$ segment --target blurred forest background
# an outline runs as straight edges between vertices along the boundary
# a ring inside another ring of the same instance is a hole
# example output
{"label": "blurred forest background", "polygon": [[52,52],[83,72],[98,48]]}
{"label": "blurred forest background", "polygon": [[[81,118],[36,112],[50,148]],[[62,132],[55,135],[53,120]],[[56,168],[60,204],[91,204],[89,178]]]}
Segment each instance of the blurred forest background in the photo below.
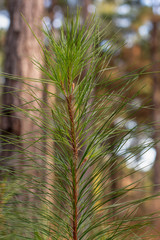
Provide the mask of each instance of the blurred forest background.
{"label": "blurred forest background", "polygon": [[[160,0],[64,0],[0,0],[0,71],[27,77],[34,77],[39,78],[40,76],[36,69],[28,62],[30,57],[39,57],[38,45],[29,29],[28,30],[20,14],[21,11],[35,32],[40,38],[43,38],[37,29],[37,26],[54,30],[56,38],[58,38],[59,31],[67,14],[75,14],[77,6],[82,7],[81,17],[83,22],[85,18],[91,14],[96,13],[97,17],[102,19],[101,27],[108,25],[108,31],[101,42],[102,48],[105,43],[104,52],[110,45],[110,37],[117,35],[117,41],[115,41],[115,53],[110,63],[111,71],[107,71],[108,77],[111,73],[115,76],[119,76],[147,66],[148,73],[141,76],[137,80],[136,85],[130,90],[129,95],[131,96],[141,89],[140,93],[134,101],[128,106],[131,113],[137,110],[140,106],[145,105],[151,106],[137,112],[133,119],[129,118],[126,124],[126,128],[130,129],[142,122],[141,127],[148,128],[147,133],[142,131],[138,139],[133,136],[128,140],[121,150],[124,154],[131,153],[135,145],[142,145],[145,139],[151,142],[160,139],[160,129],[159,125],[160,121],[160,74],[158,73],[160,65],[159,59],[160,55],[160,44],[159,40],[160,34]],[[136,174],[137,179],[143,178],[143,176],[147,176],[141,184],[150,186],[149,193],[159,193],[160,189],[160,143],[156,143],[154,147],[152,147],[145,153],[136,158],[131,158],[126,164],[125,171],[129,173],[133,169],[138,170]],[[8,120],[6,116],[1,122],[1,130],[12,132],[18,135],[25,132],[25,128],[31,127],[25,123],[20,123],[14,120]],[[0,90],[1,96],[1,104],[11,104],[15,101],[9,97],[3,98],[2,93],[4,91],[2,86]],[[128,175],[121,183],[116,183],[113,187],[118,189],[118,185],[128,184],[133,182],[132,175]],[[12,85],[11,81],[0,77],[1,85]],[[150,211],[153,206],[143,206],[143,211]],[[159,211],[158,203],[154,204],[155,210]],[[120,42],[125,43],[123,47],[119,48]],[[119,123],[122,119],[116,119]],[[7,154],[11,155],[12,150]],[[14,105],[19,105],[16,101]],[[151,74],[152,70],[156,73]],[[22,86],[16,86],[22,89]],[[151,122],[155,123],[151,126]],[[133,198],[136,196],[129,196]]]}

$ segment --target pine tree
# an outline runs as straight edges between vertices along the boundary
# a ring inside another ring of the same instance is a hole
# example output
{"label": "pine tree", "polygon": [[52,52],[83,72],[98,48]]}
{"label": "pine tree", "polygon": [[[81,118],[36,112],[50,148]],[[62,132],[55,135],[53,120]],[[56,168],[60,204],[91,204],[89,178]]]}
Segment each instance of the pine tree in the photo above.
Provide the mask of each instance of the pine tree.
{"label": "pine tree", "polygon": [[[111,171],[119,173],[123,169],[127,159],[131,158],[130,154],[126,155],[122,154],[118,166],[113,164],[117,159],[116,153],[120,151],[132,132],[135,132],[135,128],[128,130],[123,127],[126,122],[126,118],[115,124],[114,120],[118,117],[126,115],[127,107],[137,94],[127,98],[126,92],[133,86],[134,81],[143,71],[136,71],[119,78],[112,79],[112,84],[110,78],[104,79],[103,83],[98,81],[107,69],[110,59],[115,51],[114,44],[104,53],[100,41],[106,30],[99,31],[99,23],[92,17],[82,25],[78,13],[76,20],[72,18],[67,20],[60,33],[60,37],[58,41],[54,38],[54,34],[49,31],[43,31],[49,43],[47,48],[41,44],[40,40],[36,37],[45,56],[45,65],[34,59],[34,64],[42,71],[44,78],[38,79],[27,78],[28,93],[32,96],[33,101],[28,103],[26,98],[26,105],[30,104],[30,108],[17,107],[17,112],[22,114],[26,119],[30,118],[35,126],[39,127],[44,134],[40,136],[36,130],[31,133],[35,136],[35,147],[39,149],[37,153],[29,151],[32,143],[24,134],[20,141],[27,143],[28,147],[18,149],[18,153],[25,155],[25,173],[17,170],[15,179],[9,184],[5,177],[2,183],[5,190],[1,196],[1,216],[3,224],[1,228],[2,235],[7,239],[66,239],[70,240],[113,239],[134,239],[139,236],[135,229],[142,227],[152,219],[152,215],[141,217],[135,214],[140,205],[151,198],[150,196],[141,199],[125,200],[125,196],[133,191],[137,193],[140,189],[137,182],[123,186],[115,190],[111,187],[116,179],[110,178]],[[54,85],[57,89],[56,94],[46,90],[51,102],[47,105],[36,93],[40,90],[35,83],[40,83]],[[38,202],[27,202],[19,196],[25,193],[29,192]],[[48,144],[51,150],[48,154],[50,162],[44,154],[44,144]],[[134,157],[141,152],[143,147],[134,147]],[[16,80],[25,81],[21,78],[4,74],[14,82]],[[55,144],[53,155],[52,148],[45,136],[49,137]],[[92,96],[95,88],[101,89],[101,94]],[[45,172],[44,179],[39,175],[34,175],[35,171],[41,173]],[[13,191],[8,199],[7,195],[12,185]],[[120,180],[124,177],[119,174],[115,177]],[[12,144],[16,145],[20,142],[16,139]],[[54,173],[54,179],[47,180]],[[103,91],[110,86],[110,91]],[[146,148],[151,145],[146,142]],[[24,163],[20,157],[19,162]],[[122,84],[122,78],[126,85]]]}

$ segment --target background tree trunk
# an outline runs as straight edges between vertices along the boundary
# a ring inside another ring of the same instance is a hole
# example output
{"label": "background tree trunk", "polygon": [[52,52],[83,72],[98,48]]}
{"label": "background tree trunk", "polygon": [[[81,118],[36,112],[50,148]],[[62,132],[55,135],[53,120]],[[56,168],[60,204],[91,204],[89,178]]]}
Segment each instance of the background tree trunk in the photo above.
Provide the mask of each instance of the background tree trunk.
{"label": "background tree trunk", "polygon": [[[150,46],[152,47],[151,52],[151,58],[153,65],[152,71],[153,69],[154,74],[153,72],[153,102],[154,108],[153,112],[154,130],[154,138],[156,142],[159,138],[160,134],[160,125],[159,127],[160,121],[160,80],[159,82],[160,74],[155,72],[158,71],[159,71],[159,62],[158,64],[159,58],[159,54],[158,47],[159,49],[158,32],[158,19],[155,17],[152,22],[153,24],[152,36],[151,41],[152,45]],[[159,142],[155,144],[156,153],[156,157],[155,162],[153,168],[153,179],[154,189],[154,193],[158,193],[160,190],[160,142]]]}
{"label": "background tree trunk", "polygon": [[[159,143],[160,137],[160,74],[158,73],[159,69],[159,41],[158,34],[159,30],[158,29],[159,21],[159,17],[157,16],[153,16],[152,22],[153,26],[151,37],[151,55],[152,67],[153,75],[152,73],[153,79],[153,97],[152,95],[153,103],[153,107],[154,107],[153,111],[154,131],[154,136],[153,134],[154,139],[157,143],[155,144],[156,156],[155,161],[153,167],[153,193],[157,195],[160,191],[160,141]],[[160,222],[159,215],[160,197],[158,197],[152,201],[152,211],[154,210],[158,215],[158,216],[154,221],[154,225],[157,231],[158,232],[159,232],[159,228]]]}
{"label": "background tree trunk", "polygon": [[[30,78],[41,78],[41,72],[36,69],[36,68],[29,58],[32,57],[38,59],[39,62],[43,61],[40,52],[40,47],[37,41],[29,28],[22,18],[21,13],[23,14],[27,21],[38,38],[42,39],[42,34],[40,29],[37,27],[41,25],[41,19],[43,15],[44,5],[43,0],[28,0],[30,1],[22,0],[8,0],[8,7],[10,15],[11,24],[8,33],[7,32],[6,46],[5,72],[9,74],[16,75],[21,77]],[[1,157],[5,159],[5,165],[8,165],[9,169],[14,173],[15,170],[20,170],[17,161],[16,156],[13,160],[13,156],[17,150],[17,147],[11,143],[11,138],[17,139],[19,144],[21,143],[21,139],[24,134],[35,131],[40,135],[40,128],[35,125],[29,118],[22,118],[22,114],[15,109],[14,111],[13,106],[18,107],[27,102],[34,100],[35,99],[28,94],[27,95],[28,88],[25,83],[31,83],[36,96],[42,99],[43,93],[43,88],[42,84],[37,82],[21,81],[17,79],[13,80],[6,78],[4,84],[2,100],[2,105],[4,106],[2,111],[1,128],[2,134],[4,139],[9,139],[10,143],[6,145],[5,140],[2,144],[2,150]],[[30,146],[27,150],[35,155],[39,151],[36,146]],[[35,134],[30,134],[30,136],[26,135],[30,143],[35,140]],[[38,104],[34,101],[32,102],[32,108],[34,107],[38,108]],[[22,157],[24,165],[25,164],[25,160],[24,156],[20,156]],[[29,104],[24,107],[27,108],[31,107]],[[14,90],[16,90],[16,94],[12,94]],[[8,109],[12,106],[12,110]],[[27,148],[27,144],[26,146],[21,146]],[[11,161],[8,160],[12,157]],[[22,163],[21,167],[24,168]],[[36,171],[36,176],[38,173]]]}
{"label": "background tree trunk", "polygon": [[89,14],[88,10],[88,6],[91,4],[91,0],[83,0],[82,3],[82,15],[85,21],[86,19]]}

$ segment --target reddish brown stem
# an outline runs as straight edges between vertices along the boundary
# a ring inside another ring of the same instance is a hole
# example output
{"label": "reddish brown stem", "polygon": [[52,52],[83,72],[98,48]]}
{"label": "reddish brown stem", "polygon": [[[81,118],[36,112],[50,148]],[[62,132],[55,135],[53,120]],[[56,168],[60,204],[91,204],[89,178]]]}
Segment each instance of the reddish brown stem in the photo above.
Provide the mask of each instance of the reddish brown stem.
{"label": "reddish brown stem", "polygon": [[73,161],[74,167],[74,171],[73,188],[73,204],[74,208],[73,217],[73,224],[72,222],[73,230],[73,239],[75,240],[79,239],[77,237],[77,231],[78,219],[78,215],[77,198],[78,193],[77,192],[77,168],[78,152],[78,148],[76,140],[75,128],[74,117],[74,112],[72,102],[72,95],[68,96],[70,97],[66,97],[68,109],[70,121],[70,125],[71,131],[70,130],[71,139],[71,143],[73,152],[73,156],[74,162]]}
{"label": "reddish brown stem", "polygon": [[[73,206],[74,206],[72,223],[73,233],[73,240],[78,240],[78,232],[77,228],[78,224],[78,208],[77,203],[78,197],[78,193],[77,174],[77,170],[78,152],[78,145],[76,139],[75,127],[74,116],[74,107],[72,102],[73,98],[73,93],[72,91],[70,95],[69,93],[69,97],[65,90],[63,83],[61,81],[61,86],[65,95],[66,99],[70,122],[70,131],[71,143],[73,154],[73,159],[74,175],[72,185],[73,183]],[[68,94],[70,91],[70,84],[69,73],[68,76]],[[72,90],[73,92],[73,87]]]}

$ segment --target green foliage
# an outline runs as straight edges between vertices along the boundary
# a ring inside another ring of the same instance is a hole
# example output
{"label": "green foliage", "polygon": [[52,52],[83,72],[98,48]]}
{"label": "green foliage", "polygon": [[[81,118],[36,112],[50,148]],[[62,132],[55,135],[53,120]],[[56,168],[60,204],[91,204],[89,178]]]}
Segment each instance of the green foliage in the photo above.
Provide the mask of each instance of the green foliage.
{"label": "green foliage", "polygon": [[[128,97],[126,93],[133,85],[138,76],[143,73],[143,69],[131,73],[123,77],[110,81],[110,77],[100,82],[103,73],[109,69],[108,65],[114,52],[114,39],[110,41],[111,46],[106,45],[106,51],[101,47],[100,42],[107,28],[100,32],[98,23],[93,16],[81,25],[79,15],[74,19],[68,19],[61,30],[59,40],[55,39],[53,32],[43,31],[48,42],[48,46],[43,46],[38,39],[40,46],[45,58],[45,63],[43,67],[37,60],[33,60],[34,64],[40,69],[45,77],[41,79],[26,79],[5,74],[5,77],[10,78],[14,81],[20,81],[26,86],[23,95],[19,95],[19,90],[13,89],[13,97],[18,96],[21,101],[21,107],[11,106],[9,110],[17,112],[22,120],[31,121],[36,128],[34,132],[29,132],[19,137],[12,135],[1,135],[2,147],[10,144],[16,147],[11,157],[3,157],[1,162],[8,162],[10,166],[14,164],[14,169],[12,176],[14,187],[14,195],[8,201],[2,209],[9,216],[4,225],[6,230],[2,234],[2,239],[32,239],[36,240],[63,239],[85,240],[122,239],[135,239],[137,228],[143,227],[152,220],[152,215],[141,217],[138,212],[144,202],[150,200],[150,195],[139,198],[128,198],[129,194],[136,194],[140,191],[145,191],[140,184],[141,179],[125,185],[121,185],[121,181],[135,173],[135,170],[127,176],[122,174],[128,160],[133,156],[141,154],[143,146],[137,146],[132,150],[132,154],[120,152],[123,146],[133,133],[140,134],[144,129],[135,131],[136,127],[128,130],[125,126],[128,106],[137,95]],[[47,102],[38,97],[38,92],[42,91],[39,86],[34,86],[32,81],[43,84],[48,100]],[[2,164],[2,171],[10,174],[10,168]],[[153,145],[146,142],[145,147],[150,147]],[[32,99],[28,102],[27,97],[29,93]],[[114,120],[121,117],[121,121],[116,123]],[[4,111],[8,110],[8,106],[4,106]],[[55,87],[56,91],[50,91]],[[107,92],[103,90],[111,88]],[[115,183],[119,185],[115,188]]]}

